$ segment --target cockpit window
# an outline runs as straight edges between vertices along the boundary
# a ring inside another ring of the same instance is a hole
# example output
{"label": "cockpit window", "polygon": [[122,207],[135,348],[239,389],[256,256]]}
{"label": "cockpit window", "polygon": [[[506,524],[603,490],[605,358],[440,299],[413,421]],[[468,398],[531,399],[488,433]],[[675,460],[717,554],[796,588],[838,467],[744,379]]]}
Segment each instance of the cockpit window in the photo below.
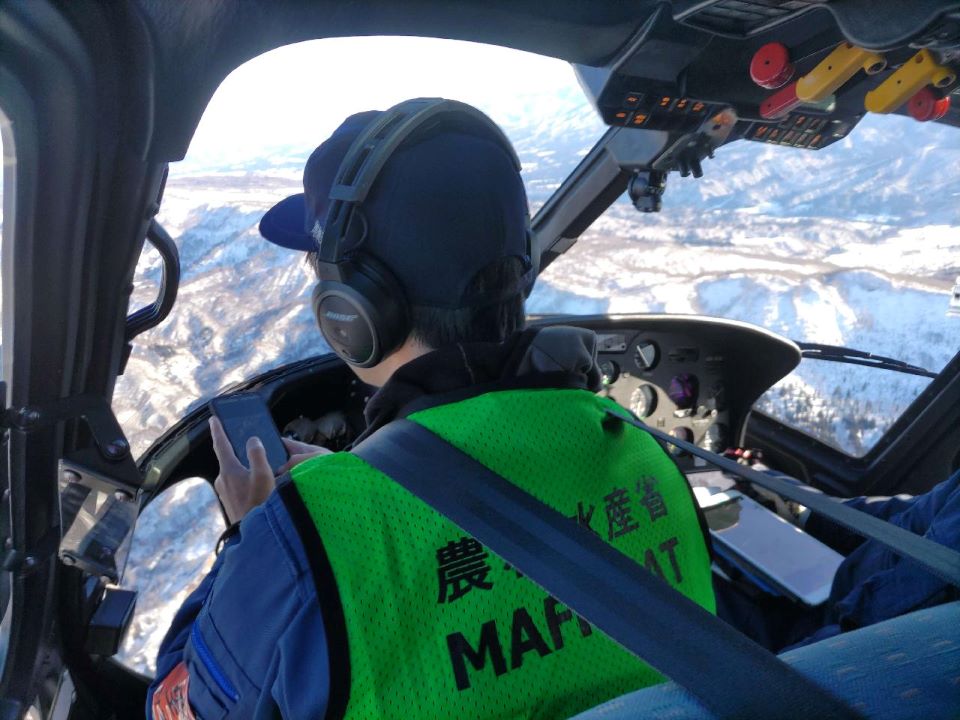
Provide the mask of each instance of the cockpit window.
{"label": "cockpit window", "polygon": [[[696,313],[749,321],[799,341],[849,346],[939,371],[960,346],[960,317],[946,316],[951,292],[960,269],[960,209],[948,191],[960,182],[960,148],[944,138],[956,129],[895,116],[869,116],[845,139],[817,152],[744,142],[722,147],[698,180],[670,175],[661,214],[641,215],[622,197],[540,279],[528,305],[531,313]],[[348,38],[307,42],[270,52],[242,66],[224,81],[207,109],[184,161],[172,165],[159,218],[180,247],[183,274],[178,302],[165,324],[137,338],[127,369],[114,394],[114,408],[138,453],[189,408],[225,387],[280,364],[326,351],[307,304],[313,276],[296,255],[263,242],[256,229],[261,214],[280,198],[299,191],[303,161],[346,115],[420,95],[440,95],[476,104],[501,124],[519,151],[531,206],[536,211],[605,131],[565,62],[507,49],[453,41],[413,38]],[[799,369],[765,395],[756,407],[852,455],[863,455],[927,384],[926,378],[806,360]],[[146,250],[136,277],[137,291],[152,299],[159,258]]]}
{"label": "cockpit window", "polygon": [[[939,372],[960,348],[960,317],[948,314],[953,286],[960,271],[960,207],[947,189],[960,186],[960,146],[953,138],[956,128],[920,123],[901,116],[867,116],[846,139],[817,152],[741,141],[719,149],[699,180],[669,176],[661,214],[639,214],[625,198],[618,201],[584,234],[576,245],[545,271],[529,303],[533,312],[626,313],[654,312],[706,314],[751,322],[798,341],[845,346],[895,358]],[[928,378],[831,362],[804,360],[797,370],[763,396],[755,407],[851,455],[864,455],[929,383]]]}
{"label": "cockpit window", "polygon": [[[0,176],[0,378],[5,384],[8,380],[8,364],[4,362],[4,355],[9,352],[9,328],[4,311],[8,309],[3,301],[4,295],[3,274],[8,264],[6,259],[7,243],[6,239],[9,235],[13,196],[11,191],[13,186],[15,164],[12,131],[9,121],[0,108],[0,156],[3,160]],[[0,673],[2,673],[8,649],[12,618],[12,606],[10,602],[12,572],[0,570]],[[0,536],[10,537],[9,500],[0,503]],[[0,462],[0,488],[7,489],[9,479],[6,475],[7,462]],[[7,407],[8,398],[3,397],[4,407]],[[8,493],[3,492],[3,496],[8,498]]]}
{"label": "cockpit window", "polygon": [[[164,324],[136,338],[128,365],[114,392],[114,409],[137,455],[191,406],[205,401],[227,386],[284,363],[327,352],[308,307],[313,275],[296,254],[276,248],[260,238],[257,228],[261,215],[276,201],[301,190],[302,167],[309,154],[347,115],[372,108],[385,108],[411,96],[442,96],[475,104],[501,125],[519,151],[531,206],[539,207],[605,130],[579,89],[571,67],[565,62],[499,47],[423,38],[348,38],[308,42],[275,50],[240,67],[223,82],[207,109],[183,162],[172,164],[158,219],[177,242],[181,255],[182,277],[177,303]],[[131,311],[155,298],[160,259],[156,252],[146,248],[137,270]]]}
{"label": "cockpit window", "polygon": [[[2,171],[0,175],[0,263],[6,264],[3,260],[5,245],[5,239],[11,229],[9,222],[5,224],[4,219],[5,214],[12,214],[13,204],[13,187],[15,163],[13,149],[12,126],[0,109],[0,156],[3,160]],[[2,350],[9,343],[9,338],[3,336],[6,323],[1,323],[0,328],[0,379],[7,380],[7,365],[4,361],[4,354]],[[2,317],[4,291],[3,282],[3,275],[0,271],[0,319]]]}
{"label": "cockpit window", "polygon": [[535,207],[541,204],[582,158],[606,128],[581,91],[571,66],[567,62],[506,48],[434,38],[378,37],[374,38],[339,38],[306,42],[278,49],[244,64],[224,80],[204,114],[185,159],[171,168],[171,179],[201,178],[212,174],[261,180],[260,190],[299,188],[303,165],[313,148],[329,135],[347,115],[370,109],[385,109],[406,98],[437,96],[460,100],[482,109],[503,128],[521,156],[529,199]]}

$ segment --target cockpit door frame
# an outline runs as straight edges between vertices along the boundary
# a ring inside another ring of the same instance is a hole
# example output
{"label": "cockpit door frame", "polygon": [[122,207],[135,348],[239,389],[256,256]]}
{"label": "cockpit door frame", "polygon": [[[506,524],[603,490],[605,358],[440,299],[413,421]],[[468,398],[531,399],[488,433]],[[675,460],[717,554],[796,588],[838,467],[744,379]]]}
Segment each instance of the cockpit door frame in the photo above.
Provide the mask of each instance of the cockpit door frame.
{"label": "cockpit door frame", "polygon": [[[9,121],[16,150],[13,207],[4,235],[4,359],[9,385],[7,401],[12,411],[54,407],[64,399],[86,396],[110,398],[123,355],[125,318],[135,264],[155,206],[164,164],[149,161],[149,147],[153,56],[150,36],[134,4],[81,4],[64,6],[43,0],[0,5],[0,104]],[[10,536],[3,539],[19,561],[11,565],[11,619],[6,661],[0,681],[0,718],[19,717],[32,705],[46,717],[54,699],[46,690],[60,686],[62,669],[69,666],[80,704],[92,702],[98,680],[93,660],[82,652],[84,616],[97,592],[78,570],[63,567],[57,559],[61,523],[58,490],[58,462],[67,453],[94,445],[92,435],[78,420],[62,419],[39,427],[10,427],[4,449],[9,469]]]}

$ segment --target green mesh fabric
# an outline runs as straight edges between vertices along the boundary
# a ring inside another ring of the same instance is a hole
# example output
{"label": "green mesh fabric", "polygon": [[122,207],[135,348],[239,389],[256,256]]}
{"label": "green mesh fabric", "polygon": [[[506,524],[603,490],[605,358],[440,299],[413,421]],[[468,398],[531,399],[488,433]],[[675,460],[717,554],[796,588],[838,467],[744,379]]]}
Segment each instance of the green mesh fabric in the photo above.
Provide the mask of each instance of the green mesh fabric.
{"label": "green mesh fabric", "polygon": [[[556,718],[569,716],[618,695],[661,681],[663,677],[573,614],[410,493],[355,456],[342,453],[315,458],[293,469],[293,479],[324,543],[338,587],[346,621],[351,678],[348,717],[419,718]],[[410,417],[551,506],[582,523],[701,605],[714,612],[709,559],[688,487],[673,463],[649,436],[625,424],[605,421],[604,409],[615,405],[584,390],[530,390],[492,393],[416,413]]]}

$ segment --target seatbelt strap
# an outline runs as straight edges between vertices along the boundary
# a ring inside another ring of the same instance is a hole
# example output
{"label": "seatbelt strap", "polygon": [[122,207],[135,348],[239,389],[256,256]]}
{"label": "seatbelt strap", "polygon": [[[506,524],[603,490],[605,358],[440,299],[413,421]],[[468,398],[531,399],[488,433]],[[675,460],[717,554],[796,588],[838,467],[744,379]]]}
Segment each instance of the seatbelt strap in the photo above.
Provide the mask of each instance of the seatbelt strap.
{"label": "seatbelt strap", "polygon": [[492,471],[434,433],[408,419],[390,422],[351,451],[435,509],[605,634],[686,689],[720,719],[773,717],[799,720],[812,717],[857,718],[861,716],[807,678],[803,676],[587,530]]}
{"label": "seatbelt strap", "polygon": [[742,479],[800,504],[861,536],[881,543],[900,556],[918,563],[937,576],[956,587],[960,587],[960,553],[952,549],[866,513],[847,506],[828,496],[745,466],[651,427],[640,421],[608,409],[609,414],[639,428],[664,443],[670,444]]}

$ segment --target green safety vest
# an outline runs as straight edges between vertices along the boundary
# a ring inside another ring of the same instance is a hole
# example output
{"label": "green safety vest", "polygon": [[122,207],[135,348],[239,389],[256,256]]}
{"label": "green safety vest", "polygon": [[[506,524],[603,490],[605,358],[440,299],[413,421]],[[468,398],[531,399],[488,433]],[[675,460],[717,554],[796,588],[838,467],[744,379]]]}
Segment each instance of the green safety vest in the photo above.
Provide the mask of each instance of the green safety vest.
{"label": "green safety vest", "polygon": [[[346,716],[353,718],[504,718],[565,718],[615,696],[663,681],[662,676],[573,613],[416,497],[353,454],[338,453],[311,459],[292,470],[292,479],[317,529],[338,589],[345,622],[350,676]],[[624,423],[605,422],[605,410],[617,404],[584,390],[538,390],[499,391],[418,412],[409,416],[505,478],[591,530],[711,612],[715,611],[708,552],[689,487],[674,463],[649,435]]]}

